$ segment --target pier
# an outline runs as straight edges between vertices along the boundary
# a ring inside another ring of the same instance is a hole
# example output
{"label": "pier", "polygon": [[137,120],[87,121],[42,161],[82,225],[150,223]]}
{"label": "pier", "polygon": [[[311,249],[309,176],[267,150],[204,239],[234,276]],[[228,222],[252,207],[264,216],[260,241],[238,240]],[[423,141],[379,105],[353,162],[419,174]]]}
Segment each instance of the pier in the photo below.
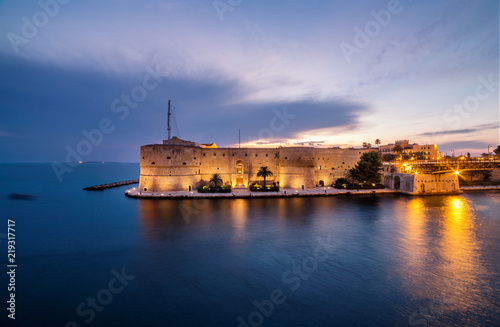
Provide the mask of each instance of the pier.
{"label": "pier", "polygon": [[139,180],[137,179],[135,180],[130,180],[118,182],[111,183],[98,185],[87,187],[83,188],[83,190],[90,191],[101,191],[106,189],[118,187],[126,185],[134,184],[138,184],[139,182]]}

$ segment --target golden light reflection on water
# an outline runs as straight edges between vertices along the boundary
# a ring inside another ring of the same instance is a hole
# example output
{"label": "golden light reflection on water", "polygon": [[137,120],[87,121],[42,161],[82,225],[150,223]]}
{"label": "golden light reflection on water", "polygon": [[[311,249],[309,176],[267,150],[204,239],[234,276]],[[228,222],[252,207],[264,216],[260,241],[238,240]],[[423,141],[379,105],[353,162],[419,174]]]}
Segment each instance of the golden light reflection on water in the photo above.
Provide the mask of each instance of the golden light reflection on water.
{"label": "golden light reflection on water", "polygon": [[425,264],[427,256],[427,248],[428,246],[426,238],[425,204],[422,198],[414,198],[409,201],[407,208],[407,213],[405,216],[404,230],[403,247],[406,251],[404,257],[406,261],[406,265],[411,272],[417,271]]}
{"label": "golden light reflection on water", "polygon": [[234,231],[234,241],[242,241],[246,239],[246,225],[248,221],[249,206],[249,202],[243,199],[237,199],[233,201],[229,201],[231,213],[230,217],[232,226]]}
{"label": "golden light reflection on water", "polygon": [[480,257],[481,244],[476,233],[475,222],[475,214],[467,200],[460,196],[449,196],[445,197],[423,197],[411,199],[408,203],[406,218],[403,225],[402,254],[405,286],[415,299],[426,299],[430,298],[443,304],[441,310],[465,311],[478,300],[477,295],[480,291],[481,281],[486,274],[486,269],[482,264]]}

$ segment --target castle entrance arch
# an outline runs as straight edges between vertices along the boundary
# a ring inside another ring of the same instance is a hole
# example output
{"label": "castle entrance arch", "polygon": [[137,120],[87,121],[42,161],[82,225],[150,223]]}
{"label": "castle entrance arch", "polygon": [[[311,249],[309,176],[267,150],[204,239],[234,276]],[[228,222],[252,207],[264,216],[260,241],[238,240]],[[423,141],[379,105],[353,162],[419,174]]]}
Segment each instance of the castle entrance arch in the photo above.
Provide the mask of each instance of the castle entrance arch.
{"label": "castle entrance arch", "polygon": [[240,160],[238,160],[236,166],[236,186],[244,186],[244,180],[243,176],[244,170],[243,162]]}

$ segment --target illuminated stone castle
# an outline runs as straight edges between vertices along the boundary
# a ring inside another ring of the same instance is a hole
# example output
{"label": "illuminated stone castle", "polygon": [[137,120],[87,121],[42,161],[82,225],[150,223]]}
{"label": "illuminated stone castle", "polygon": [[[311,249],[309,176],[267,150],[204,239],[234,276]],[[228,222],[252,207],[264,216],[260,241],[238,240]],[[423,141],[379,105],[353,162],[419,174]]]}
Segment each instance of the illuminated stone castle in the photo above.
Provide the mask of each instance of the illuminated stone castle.
{"label": "illuminated stone castle", "polygon": [[140,182],[139,187],[140,191],[155,192],[180,191],[194,190],[199,186],[206,185],[214,173],[220,174],[225,184],[244,188],[254,182],[261,182],[262,178],[257,178],[257,173],[260,167],[266,166],[273,172],[273,176],[266,179],[271,183],[275,183],[283,188],[305,189],[320,186],[330,186],[337,179],[345,176],[347,170],[354,167],[362,153],[373,150],[367,149],[354,149],[299,147],[260,148],[218,148],[214,143],[208,144],[200,144],[172,137],[169,141],[165,141],[161,144],[146,145],[141,147],[140,156]]}

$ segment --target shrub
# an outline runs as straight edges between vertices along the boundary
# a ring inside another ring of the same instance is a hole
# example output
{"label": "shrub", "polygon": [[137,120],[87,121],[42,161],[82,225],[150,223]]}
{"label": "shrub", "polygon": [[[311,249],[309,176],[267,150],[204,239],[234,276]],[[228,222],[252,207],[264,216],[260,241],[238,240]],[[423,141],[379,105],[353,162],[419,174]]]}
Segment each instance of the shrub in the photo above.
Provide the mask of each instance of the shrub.
{"label": "shrub", "polygon": [[346,188],[347,185],[349,185],[349,181],[345,178],[340,178],[335,181],[335,182],[332,186],[339,189],[342,188]]}
{"label": "shrub", "polygon": [[273,185],[264,187],[260,185],[250,185],[249,189],[253,192],[275,192],[279,191],[279,186]]}
{"label": "shrub", "polygon": [[202,186],[198,187],[198,192],[201,193],[230,193],[232,189],[230,185],[225,185],[227,186]]}

